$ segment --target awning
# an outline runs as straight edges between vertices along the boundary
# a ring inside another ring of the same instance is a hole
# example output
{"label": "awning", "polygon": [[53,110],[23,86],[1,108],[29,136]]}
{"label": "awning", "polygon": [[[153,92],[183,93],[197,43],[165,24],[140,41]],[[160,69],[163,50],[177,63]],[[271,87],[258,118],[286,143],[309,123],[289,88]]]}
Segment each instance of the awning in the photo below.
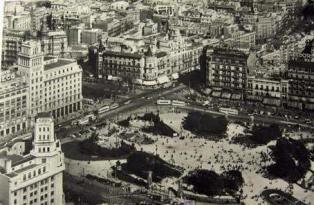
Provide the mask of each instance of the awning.
{"label": "awning", "polygon": [[260,101],[258,102],[262,101],[262,97],[260,96],[249,95],[248,97],[247,95],[247,100],[254,101]]}
{"label": "awning", "polygon": [[156,80],[152,80],[154,81],[143,81],[142,85],[148,86],[152,86],[157,85],[157,84]]}
{"label": "awning", "polygon": [[172,79],[178,79],[179,78],[179,74],[177,73],[173,73],[172,75]]}
{"label": "awning", "polygon": [[135,79],[134,82],[136,84],[142,85],[143,84],[143,80],[141,79]]}
{"label": "awning", "polygon": [[280,99],[272,98],[264,98],[263,100],[263,104],[267,105],[280,106],[281,102],[281,100]]}
{"label": "awning", "polygon": [[240,100],[241,98],[241,94],[232,94],[231,99],[236,100]]}
{"label": "awning", "polygon": [[306,109],[310,110],[314,110],[314,104],[306,103],[305,106]]}
{"label": "awning", "polygon": [[299,103],[298,102],[288,101],[288,105],[289,107],[298,108],[299,107]]}
{"label": "awning", "polygon": [[221,97],[226,99],[230,99],[231,95],[231,93],[225,92],[223,92]]}
{"label": "awning", "polygon": [[212,94],[213,97],[220,97],[221,95],[221,91],[213,91]]}
{"label": "awning", "polygon": [[168,76],[162,76],[157,79],[158,84],[163,84],[171,81],[169,80]]}

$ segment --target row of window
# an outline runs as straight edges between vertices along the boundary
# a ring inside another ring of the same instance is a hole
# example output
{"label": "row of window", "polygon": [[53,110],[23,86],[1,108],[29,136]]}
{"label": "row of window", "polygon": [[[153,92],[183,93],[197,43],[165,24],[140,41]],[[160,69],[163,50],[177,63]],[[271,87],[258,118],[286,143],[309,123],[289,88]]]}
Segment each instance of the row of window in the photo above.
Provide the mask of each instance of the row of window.
{"label": "row of window", "polygon": [[39,175],[46,172],[46,168],[45,166],[41,168],[40,168],[36,171],[37,170],[33,170],[33,172],[28,172],[26,175],[26,172],[23,176],[23,181],[25,181],[37,176],[38,175]]}

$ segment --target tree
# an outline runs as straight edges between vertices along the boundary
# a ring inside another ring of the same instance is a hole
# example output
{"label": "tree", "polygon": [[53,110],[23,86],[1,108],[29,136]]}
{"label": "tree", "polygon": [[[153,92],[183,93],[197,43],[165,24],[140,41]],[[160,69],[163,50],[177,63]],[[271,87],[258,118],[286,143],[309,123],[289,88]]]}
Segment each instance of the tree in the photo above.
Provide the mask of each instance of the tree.
{"label": "tree", "polygon": [[282,136],[282,132],[277,124],[272,124],[269,126],[264,126],[254,127],[253,129],[252,136],[250,137],[253,142],[259,145],[267,144],[269,142],[273,140],[275,140],[281,137]]}
{"label": "tree", "polygon": [[303,178],[307,171],[310,169],[311,165],[309,157],[309,152],[301,141],[291,139],[279,138],[277,142],[272,151],[272,157],[275,162],[275,164],[270,165],[267,169],[270,174],[276,177],[282,178],[290,182],[296,182],[300,179]]}
{"label": "tree", "polygon": [[190,112],[186,118],[184,120],[183,124],[183,128],[188,130],[196,134],[203,135],[221,135],[225,133],[227,129],[228,122],[227,120],[224,116],[220,117],[214,117],[209,114],[205,113],[205,114],[198,112]]}
{"label": "tree", "polygon": [[237,191],[241,188],[244,182],[241,172],[240,172],[236,170],[232,170],[227,172],[225,172],[221,175],[220,175],[215,172],[210,170],[199,169],[197,170],[191,171],[184,179],[185,183],[189,184],[194,186],[193,187],[194,191],[200,194],[204,194],[209,196],[225,194],[225,192],[232,194]]}

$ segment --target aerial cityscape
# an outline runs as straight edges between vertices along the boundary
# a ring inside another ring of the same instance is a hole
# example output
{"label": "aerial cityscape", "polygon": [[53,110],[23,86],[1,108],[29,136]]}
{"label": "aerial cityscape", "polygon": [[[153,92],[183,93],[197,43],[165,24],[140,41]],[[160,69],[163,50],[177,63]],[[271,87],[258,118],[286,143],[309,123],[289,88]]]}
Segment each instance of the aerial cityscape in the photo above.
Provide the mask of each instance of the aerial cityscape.
{"label": "aerial cityscape", "polygon": [[314,205],[314,0],[0,0],[0,194],[0,205],[201,205]]}

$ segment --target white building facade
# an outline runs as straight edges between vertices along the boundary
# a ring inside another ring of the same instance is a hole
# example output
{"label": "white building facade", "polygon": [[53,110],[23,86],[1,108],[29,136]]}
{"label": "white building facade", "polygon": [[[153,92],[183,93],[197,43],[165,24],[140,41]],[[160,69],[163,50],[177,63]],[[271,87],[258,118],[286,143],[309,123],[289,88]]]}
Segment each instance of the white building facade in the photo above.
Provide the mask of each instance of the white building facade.
{"label": "white building facade", "polygon": [[55,57],[46,57],[44,58],[40,42],[36,41],[28,41],[22,44],[21,52],[19,53],[18,60],[19,71],[26,77],[29,87],[29,111],[31,118],[42,112],[49,112],[56,118],[64,117],[72,113],[81,109],[82,91],[82,70],[74,59],[63,59]]}
{"label": "white building facade", "polygon": [[33,148],[29,154],[24,156],[13,154],[9,155],[5,153],[0,156],[0,197],[2,205],[31,205],[35,204],[56,205],[63,205],[63,176],[62,172],[65,170],[64,159],[64,155],[61,150],[61,142],[54,137],[54,125],[52,117],[45,113],[41,113],[36,120],[34,135]]}

